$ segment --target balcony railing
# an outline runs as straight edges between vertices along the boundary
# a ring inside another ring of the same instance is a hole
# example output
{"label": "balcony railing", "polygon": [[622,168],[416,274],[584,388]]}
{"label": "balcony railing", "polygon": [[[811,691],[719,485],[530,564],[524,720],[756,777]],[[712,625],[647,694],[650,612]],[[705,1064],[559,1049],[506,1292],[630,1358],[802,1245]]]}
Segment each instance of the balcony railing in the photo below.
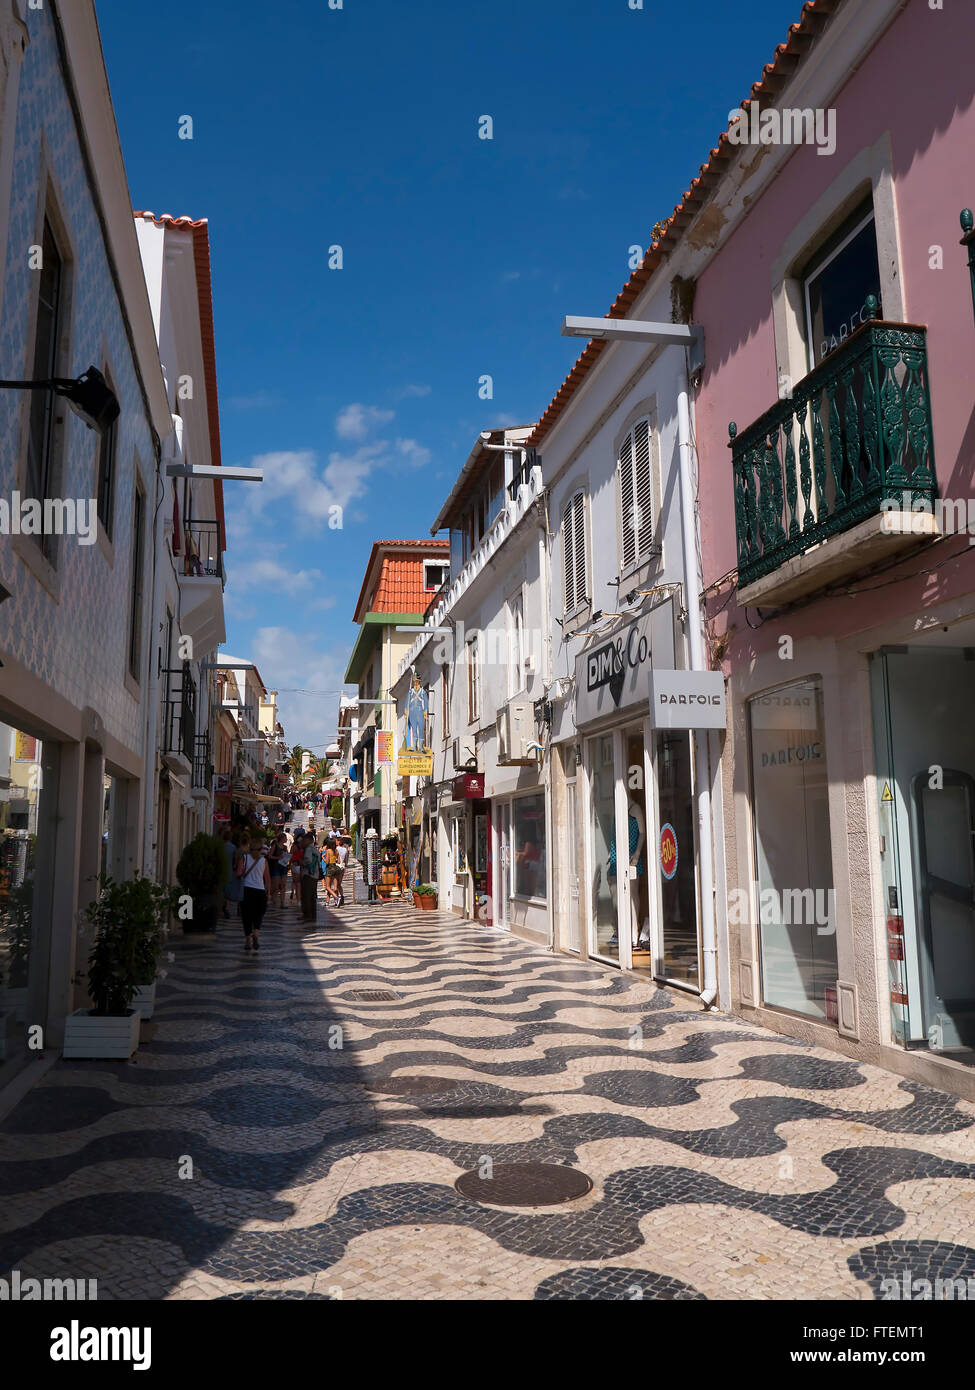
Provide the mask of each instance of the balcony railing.
{"label": "balcony railing", "polygon": [[223,562],[221,544],[222,539],[220,523],[215,520],[194,520],[182,523],[181,532],[181,554],[176,555],[176,562],[183,576],[193,578],[215,577],[224,580]]}
{"label": "balcony railing", "polygon": [[194,763],[196,752],[196,686],[186,666],[178,668],[167,668],[164,672],[166,677],[164,709],[162,752],[166,754],[182,754],[190,764]]}
{"label": "balcony railing", "polygon": [[[739,582],[741,589],[816,545],[849,529],[887,507],[910,512],[915,501],[934,501],[935,478],[925,328],[871,318],[795,387],[791,397],[780,400],[740,435],[734,422],[729,427],[733,463]],[[868,311],[876,313],[876,301],[867,300]]]}

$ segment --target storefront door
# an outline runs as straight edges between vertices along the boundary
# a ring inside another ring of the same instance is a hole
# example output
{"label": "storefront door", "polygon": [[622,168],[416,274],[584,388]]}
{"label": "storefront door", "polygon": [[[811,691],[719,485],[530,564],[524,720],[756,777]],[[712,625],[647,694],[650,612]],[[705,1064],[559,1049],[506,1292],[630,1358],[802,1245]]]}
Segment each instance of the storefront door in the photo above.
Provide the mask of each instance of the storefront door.
{"label": "storefront door", "polygon": [[877,764],[877,791],[891,1015],[895,1041],[953,1054],[959,1060],[975,1062],[975,734],[970,715],[975,698],[975,649],[917,644],[876,654],[871,664]]}
{"label": "storefront door", "polygon": [[694,797],[690,734],[684,730],[659,729],[654,732],[654,781],[656,789],[655,870],[658,898],[654,947],[654,974],[662,980],[698,988],[700,981],[696,861],[694,827]]}

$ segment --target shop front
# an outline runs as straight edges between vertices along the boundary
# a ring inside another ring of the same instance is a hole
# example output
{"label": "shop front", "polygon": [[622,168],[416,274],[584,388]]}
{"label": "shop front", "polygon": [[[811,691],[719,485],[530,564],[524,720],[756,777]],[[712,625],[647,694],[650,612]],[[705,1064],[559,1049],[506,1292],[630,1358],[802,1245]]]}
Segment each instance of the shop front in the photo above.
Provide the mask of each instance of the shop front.
{"label": "shop front", "polygon": [[[699,924],[693,732],[725,727],[724,680],[718,672],[654,671],[650,658],[651,613],[622,628],[602,645],[581,654],[576,661],[575,720],[578,740],[571,764],[576,794],[573,816],[582,828],[579,856],[571,844],[568,851],[577,859],[568,877],[578,886],[580,925],[589,957],[626,969],[642,970],[661,981],[700,991],[702,970]],[[571,938],[559,943],[572,950]]]}
{"label": "shop front", "polygon": [[975,647],[960,644],[975,635],[975,623],[965,635],[958,629],[939,629],[920,642],[879,649],[870,659],[876,766],[875,813],[878,819],[891,1033],[895,1046],[942,1055],[957,1062],[975,1064],[975,733],[970,716],[975,700]]}
{"label": "shop front", "polygon": [[477,772],[464,772],[457,775],[450,784],[449,797],[441,806],[441,821],[444,853],[441,857],[445,878],[442,901],[455,914],[475,920],[490,921],[491,906],[489,897],[490,869],[489,853],[490,835],[490,802],[484,798],[484,774]]}

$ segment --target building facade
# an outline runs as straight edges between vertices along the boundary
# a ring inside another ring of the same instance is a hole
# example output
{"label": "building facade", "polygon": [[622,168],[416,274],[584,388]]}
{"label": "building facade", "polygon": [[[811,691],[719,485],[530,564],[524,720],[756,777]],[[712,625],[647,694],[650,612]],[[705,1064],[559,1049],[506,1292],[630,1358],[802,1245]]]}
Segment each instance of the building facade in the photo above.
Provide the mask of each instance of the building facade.
{"label": "building facade", "polygon": [[[91,0],[30,7],[0,4],[3,97],[0,133],[0,377],[19,380],[77,378],[91,365],[102,371],[120,405],[118,420],[97,434],[52,391],[0,391],[0,495],[7,513],[0,549],[0,720],[0,747],[13,747],[3,808],[0,914],[4,937],[0,1015],[7,1075],[22,1065],[32,1049],[60,1047],[66,1015],[86,1000],[82,976],[88,950],[78,912],[93,897],[100,869],[125,878],[142,867],[153,554],[151,515],[161,484],[162,447],[173,427]],[[51,512],[42,532],[12,521],[24,501]]]}

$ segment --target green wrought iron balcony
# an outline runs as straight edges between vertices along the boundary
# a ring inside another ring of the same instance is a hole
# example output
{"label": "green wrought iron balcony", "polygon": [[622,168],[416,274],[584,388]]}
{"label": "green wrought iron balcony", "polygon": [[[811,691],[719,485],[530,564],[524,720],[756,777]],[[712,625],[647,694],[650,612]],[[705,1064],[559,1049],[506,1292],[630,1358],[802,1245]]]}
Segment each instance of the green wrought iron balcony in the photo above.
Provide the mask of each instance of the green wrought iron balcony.
{"label": "green wrought iron balcony", "polygon": [[[730,425],[740,591],[816,547],[893,508],[907,512],[922,501],[934,504],[935,478],[925,327],[870,318],[783,398],[740,434],[734,421]],[[872,316],[878,311],[872,295],[866,305]],[[860,565],[873,556],[861,546]]]}

